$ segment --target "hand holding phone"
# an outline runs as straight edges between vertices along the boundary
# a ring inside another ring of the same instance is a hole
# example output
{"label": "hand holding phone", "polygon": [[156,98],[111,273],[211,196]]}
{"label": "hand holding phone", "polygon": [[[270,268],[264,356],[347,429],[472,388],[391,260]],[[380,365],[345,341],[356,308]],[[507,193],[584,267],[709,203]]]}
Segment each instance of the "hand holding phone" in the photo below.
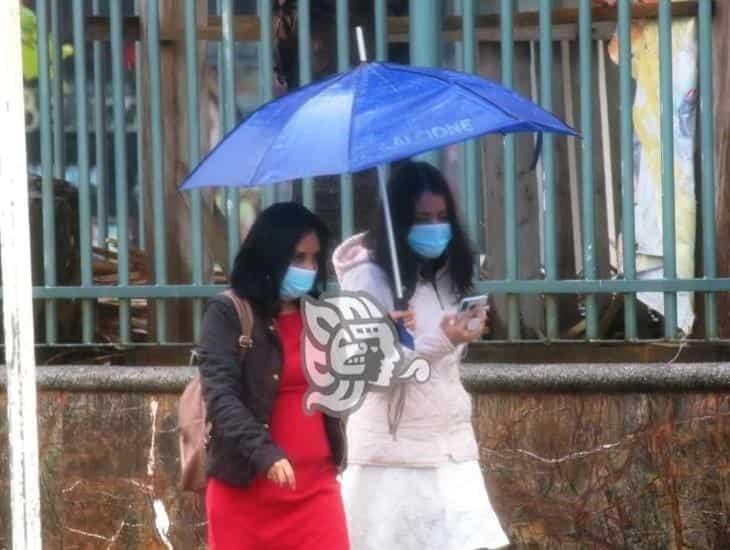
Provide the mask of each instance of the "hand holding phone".
{"label": "hand holding phone", "polygon": [[468,330],[473,331],[479,330],[484,321],[484,316],[481,314],[489,309],[488,298],[488,294],[467,297],[462,300],[459,306],[459,316],[462,317],[467,316],[472,317],[469,321],[467,326]]}
{"label": "hand holding phone", "polygon": [[485,295],[481,295],[463,298],[460,303],[458,311],[461,314],[478,309],[488,309],[488,294],[483,294]]}

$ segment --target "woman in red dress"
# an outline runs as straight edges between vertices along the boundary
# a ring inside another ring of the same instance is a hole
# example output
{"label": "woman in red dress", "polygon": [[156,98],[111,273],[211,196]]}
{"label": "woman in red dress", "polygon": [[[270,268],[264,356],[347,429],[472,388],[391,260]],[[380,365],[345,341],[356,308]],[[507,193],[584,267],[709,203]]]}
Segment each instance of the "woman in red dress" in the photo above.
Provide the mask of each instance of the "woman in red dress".
{"label": "woman in red dress", "polygon": [[205,313],[199,345],[203,393],[213,427],[208,452],[208,483],[206,500],[210,550],[348,550],[349,544],[337,473],[344,465],[344,432],[340,420],[318,413],[306,414],[302,403],[307,386],[301,363],[302,320],[298,300],[306,293],[316,293],[325,282],[328,234],[318,217],[295,203],[281,203],[262,212],[239,251],[231,276],[231,286],[238,296],[249,301],[255,316],[251,348],[242,355],[239,347],[240,323],[233,303],[221,294],[210,300]]}

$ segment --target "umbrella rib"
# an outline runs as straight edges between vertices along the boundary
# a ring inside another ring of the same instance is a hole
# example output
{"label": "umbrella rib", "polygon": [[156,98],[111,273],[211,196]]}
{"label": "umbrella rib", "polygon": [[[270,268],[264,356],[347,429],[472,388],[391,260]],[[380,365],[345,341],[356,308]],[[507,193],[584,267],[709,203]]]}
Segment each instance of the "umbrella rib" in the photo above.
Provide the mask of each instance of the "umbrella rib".
{"label": "umbrella rib", "polygon": [[[279,135],[280,135],[292,119],[302,107],[306,106],[308,103],[317,98],[326,90],[349,74],[350,73],[344,72],[334,79],[328,85],[322,88],[319,92],[308,99],[297,108],[286,120],[279,131]],[[277,142],[278,135],[266,148],[256,169],[251,179],[252,182],[255,182],[258,176],[264,161],[270,152],[274,144]],[[255,183],[248,186],[255,186]],[[304,178],[308,176],[300,176]]]}
{"label": "umbrella rib", "polygon": [[446,83],[450,85],[454,85],[483,101],[485,101],[500,111],[516,120],[517,121],[528,125],[536,131],[544,131],[532,123],[522,118],[499,105],[492,100],[483,96],[460,83],[455,81],[448,80],[438,75],[429,73],[427,74],[412,70],[407,67],[396,66],[390,63],[387,67],[393,70],[404,72],[421,76],[428,76]]}
{"label": "umbrella rib", "polygon": [[507,115],[519,122],[528,125],[537,131],[542,131],[532,123],[499,105],[492,100],[483,96],[458,82],[453,83],[461,89],[466,91],[469,93],[490,104],[497,109]]}
{"label": "umbrella rib", "polygon": [[[536,132],[540,133],[546,131],[544,126],[537,124],[517,115],[501,106],[489,98],[485,97],[464,85],[458,82],[453,83],[460,88],[481,99],[487,102],[505,114],[513,118],[518,122],[526,125],[531,128]],[[550,112],[544,111],[548,114],[554,117]]]}
{"label": "umbrella rib", "polygon": [[[183,191],[187,183],[198,171],[217,151],[229,138],[233,134],[243,125],[251,120],[255,116],[260,113],[263,109],[272,104],[282,100],[286,96],[282,96],[266,103],[260,106],[252,113],[238,122],[233,128],[226,132],[223,136],[203,157],[200,161],[188,175],[183,182],[176,190]],[[347,73],[343,73],[332,77],[333,81],[322,89],[326,89],[332,84],[342,79]],[[314,82],[302,88],[300,88],[296,91],[303,91],[308,88],[320,84],[320,82]],[[237,187],[238,185],[224,185],[227,187]],[[252,185],[239,185],[242,187],[249,187]],[[264,155],[268,154],[268,148]]]}
{"label": "umbrella rib", "polygon": [[[381,79],[388,85],[389,85],[392,90],[397,91],[398,87],[394,84],[392,82],[385,73],[385,71],[373,71],[373,74]],[[381,63],[373,63],[374,67],[376,65],[380,68],[389,68],[392,66],[389,64]]]}

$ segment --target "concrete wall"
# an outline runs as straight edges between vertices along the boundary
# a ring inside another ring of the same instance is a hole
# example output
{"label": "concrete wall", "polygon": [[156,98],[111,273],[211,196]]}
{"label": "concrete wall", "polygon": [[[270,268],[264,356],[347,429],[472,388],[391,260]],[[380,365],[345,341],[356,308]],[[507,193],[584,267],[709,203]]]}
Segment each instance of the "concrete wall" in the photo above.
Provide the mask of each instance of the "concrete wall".
{"label": "concrete wall", "polygon": [[475,427],[490,494],[497,512],[514,539],[529,547],[560,549],[596,548],[667,549],[693,548],[724,549],[730,540],[730,369],[725,365],[586,365],[493,365],[470,368],[465,372],[465,382],[475,397]]}
{"label": "concrete wall", "polygon": [[[726,364],[542,365],[482,364],[464,366],[464,383],[474,395],[475,427],[492,502],[504,524],[520,548],[722,548],[730,536],[730,367]],[[195,498],[177,491],[176,396],[191,375],[190,369],[174,367],[73,367],[39,368],[39,408],[44,540],[46,548],[204,549],[205,528],[202,510]],[[0,431],[0,549],[10,546],[6,415],[1,414]],[[5,397],[0,393],[0,406],[5,410]]]}
{"label": "concrete wall", "polygon": [[[178,489],[178,446],[176,428],[177,395],[190,375],[186,368],[68,367],[39,368],[40,390],[38,401],[40,446],[43,539],[45,549],[188,549],[205,548],[205,529],[202,510],[195,496],[181,494]],[[0,548],[10,547],[6,414],[1,415],[0,430]],[[0,404],[5,412],[5,396],[0,394]]]}

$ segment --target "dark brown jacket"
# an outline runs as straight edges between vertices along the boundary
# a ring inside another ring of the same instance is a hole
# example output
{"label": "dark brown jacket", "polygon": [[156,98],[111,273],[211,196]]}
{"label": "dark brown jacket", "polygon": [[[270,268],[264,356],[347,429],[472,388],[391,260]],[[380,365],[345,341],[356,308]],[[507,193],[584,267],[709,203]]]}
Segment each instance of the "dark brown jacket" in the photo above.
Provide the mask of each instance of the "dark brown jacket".
{"label": "dark brown jacket", "polygon": [[[244,353],[237,344],[241,333],[240,322],[233,304],[228,298],[219,295],[212,298],[207,305],[202,325],[199,347],[201,381],[208,417],[212,423],[211,441],[208,448],[207,465],[208,475],[232,485],[247,486],[259,474],[265,474],[273,463],[287,456],[273,441],[268,430],[282,368],[282,349],[274,324],[256,315],[252,335],[253,347]],[[344,468],[345,449],[344,427],[340,419],[324,415],[325,427],[335,465]]]}

